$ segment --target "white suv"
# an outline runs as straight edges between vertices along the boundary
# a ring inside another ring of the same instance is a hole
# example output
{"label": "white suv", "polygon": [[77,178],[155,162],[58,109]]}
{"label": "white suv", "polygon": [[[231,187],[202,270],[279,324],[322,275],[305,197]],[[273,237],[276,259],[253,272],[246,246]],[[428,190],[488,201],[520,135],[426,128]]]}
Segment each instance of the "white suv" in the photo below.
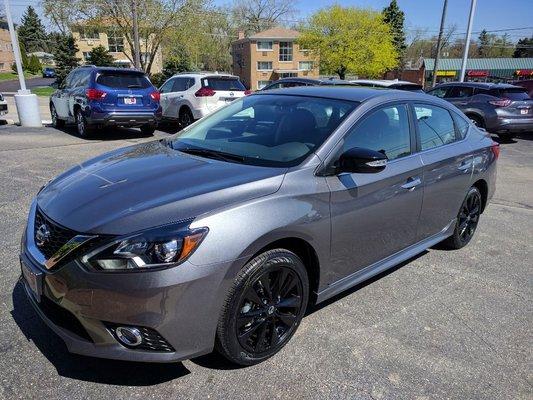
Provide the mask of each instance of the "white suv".
{"label": "white suv", "polygon": [[182,128],[201,118],[236,99],[249,94],[237,76],[227,74],[209,73],[180,73],[167,80],[159,89],[161,96],[160,102],[162,107],[163,119],[177,123]]}

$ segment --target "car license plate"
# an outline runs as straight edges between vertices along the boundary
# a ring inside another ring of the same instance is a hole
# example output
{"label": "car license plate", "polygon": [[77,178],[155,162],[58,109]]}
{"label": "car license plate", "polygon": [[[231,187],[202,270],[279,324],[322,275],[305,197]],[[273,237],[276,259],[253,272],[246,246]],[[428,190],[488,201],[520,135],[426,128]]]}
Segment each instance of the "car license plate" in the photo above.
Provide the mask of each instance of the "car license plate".
{"label": "car license plate", "polygon": [[134,97],[125,97],[124,99],[124,103],[130,105],[135,105],[137,101],[138,100]]}
{"label": "car license plate", "polygon": [[527,109],[520,109],[520,113],[523,115],[524,115],[528,114],[529,110],[530,109],[525,108]]}
{"label": "car license plate", "polygon": [[24,279],[33,293],[35,298],[39,302],[40,300],[40,286],[41,288],[40,282],[41,276],[34,273],[21,259],[21,266],[22,272]]}

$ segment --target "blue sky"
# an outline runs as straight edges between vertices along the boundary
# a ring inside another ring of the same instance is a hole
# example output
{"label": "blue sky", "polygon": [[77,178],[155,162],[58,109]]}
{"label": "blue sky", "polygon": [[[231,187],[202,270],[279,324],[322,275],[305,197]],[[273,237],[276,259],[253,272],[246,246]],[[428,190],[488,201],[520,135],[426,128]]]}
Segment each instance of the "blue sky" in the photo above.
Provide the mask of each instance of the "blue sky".
{"label": "blue sky", "polygon": [[[533,0],[478,0],[474,25],[474,31],[479,31],[484,28],[488,30],[496,30],[514,28],[533,27],[533,4]],[[436,34],[439,26],[443,0],[398,0],[399,5],[406,15],[406,28],[408,33],[418,28],[426,28],[429,34]],[[346,6],[353,6],[371,8],[380,10],[388,4],[390,0],[293,0],[299,12],[294,19],[305,18],[320,8],[337,3]],[[448,0],[447,26],[455,23],[458,32],[464,32],[466,29],[470,4],[470,0]],[[31,4],[40,11],[39,0],[10,0],[15,22],[19,22],[22,14],[27,6]],[[533,35],[533,28],[527,30],[513,31],[508,32],[512,40],[516,40],[521,37]],[[224,5],[232,2],[228,0],[213,0],[216,5]]]}

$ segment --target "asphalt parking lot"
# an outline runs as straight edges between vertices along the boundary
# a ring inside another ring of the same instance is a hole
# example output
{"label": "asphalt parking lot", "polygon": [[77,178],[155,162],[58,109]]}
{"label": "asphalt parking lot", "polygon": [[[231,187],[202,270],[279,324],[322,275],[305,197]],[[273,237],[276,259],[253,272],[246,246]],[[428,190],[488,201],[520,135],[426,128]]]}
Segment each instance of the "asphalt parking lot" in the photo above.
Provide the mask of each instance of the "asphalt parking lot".
{"label": "asphalt parking lot", "polygon": [[[533,306],[533,134],[523,135],[511,143],[502,143],[496,196],[483,215],[472,243],[460,251],[432,249],[369,283],[355,288],[314,310],[305,319],[291,342],[275,357],[259,365],[246,368],[234,368],[217,356],[211,355],[177,364],[149,365],[95,359],[68,354],[62,342],[37,316],[24,296],[18,280],[20,273],[18,261],[19,243],[31,199],[44,183],[73,164],[112,149],[150,139],[129,131],[108,132],[95,140],[84,140],[53,128],[27,129],[14,126],[0,126],[0,249],[0,398],[6,399],[169,398],[270,398],[430,399],[437,398],[472,399],[531,399],[533,395]],[[167,136],[162,131],[155,136]]]}

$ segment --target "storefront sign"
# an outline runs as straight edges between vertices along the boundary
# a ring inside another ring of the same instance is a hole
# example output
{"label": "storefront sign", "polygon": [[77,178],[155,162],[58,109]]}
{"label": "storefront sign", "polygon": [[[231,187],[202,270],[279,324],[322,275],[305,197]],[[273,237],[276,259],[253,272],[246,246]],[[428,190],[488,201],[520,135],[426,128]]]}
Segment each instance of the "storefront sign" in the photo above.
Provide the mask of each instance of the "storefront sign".
{"label": "storefront sign", "polygon": [[457,72],[458,71],[452,70],[438,70],[436,74],[441,77],[455,77]]}
{"label": "storefront sign", "polygon": [[489,75],[489,71],[487,70],[468,70],[467,72],[467,76],[470,77],[486,77]]}
{"label": "storefront sign", "polygon": [[515,75],[520,76],[533,76],[533,69],[521,69],[523,70],[519,70],[515,71]]}

